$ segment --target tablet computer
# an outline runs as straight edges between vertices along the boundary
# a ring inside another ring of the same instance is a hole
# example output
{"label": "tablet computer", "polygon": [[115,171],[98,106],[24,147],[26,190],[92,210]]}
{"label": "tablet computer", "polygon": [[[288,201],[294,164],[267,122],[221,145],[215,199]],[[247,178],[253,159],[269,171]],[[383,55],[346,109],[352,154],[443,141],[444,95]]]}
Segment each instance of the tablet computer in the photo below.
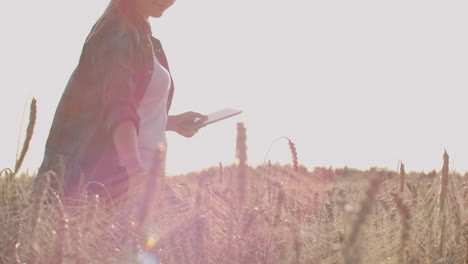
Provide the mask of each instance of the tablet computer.
{"label": "tablet computer", "polygon": [[197,129],[198,128],[220,121],[225,119],[239,114],[243,111],[234,109],[227,108],[208,114],[207,117],[208,117],[206,121],[194,124]]}

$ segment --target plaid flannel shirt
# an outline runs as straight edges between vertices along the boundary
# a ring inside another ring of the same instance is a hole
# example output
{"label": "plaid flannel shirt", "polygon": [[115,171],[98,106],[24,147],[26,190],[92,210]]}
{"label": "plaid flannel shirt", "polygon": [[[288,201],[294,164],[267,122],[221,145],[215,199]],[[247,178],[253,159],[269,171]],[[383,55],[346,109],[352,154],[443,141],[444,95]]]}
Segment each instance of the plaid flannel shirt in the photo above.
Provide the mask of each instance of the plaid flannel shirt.
{"label": "plaid flannel shirt", "polygon": [[[66,86],[57,108],[46,144],[44,158],[38,173],[50,170],[60,171],[63,176],[53,187],[63,190],[66,196],[78,193],[86,182],[92,181],[95,173],[103,173],[107,168],[111,170],[118,165],[117,152],[113,143],[113,131],[120,122],[128,120],[132,121],[138,130],[140,120],[136,111],[144,95],[152,74],[155,54],[163,66],[169,71],[168,63],[160,41],[152,36],[150,28],[146,21],[137,21],[133,24],[138,30],[138,34],[129,31],[121,32],[119,25],[124,22],[117,17],[108,22],[98,36],[93,36],[83,47],[79,62],[71,76]],[[171,85],[167,105],[168,113],[170,108],[174,91],[174,86],[171,76]],[[57,168],[60,164],[60,159],[64,168]]]}

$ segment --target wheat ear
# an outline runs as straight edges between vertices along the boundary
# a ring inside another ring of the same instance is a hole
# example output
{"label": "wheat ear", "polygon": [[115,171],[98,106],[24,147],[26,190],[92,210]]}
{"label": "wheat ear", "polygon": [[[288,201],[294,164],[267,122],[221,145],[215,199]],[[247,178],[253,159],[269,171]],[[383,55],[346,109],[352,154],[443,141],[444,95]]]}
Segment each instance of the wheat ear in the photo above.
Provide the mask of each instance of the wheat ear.
{"label": "wheat ear", "polygon": [[24,160],[26,154],[29,148],[30,143],[33,133],[35,125],[36,119],[37,110],[36,101],[34,97],[33,99],[30,108],[30,115],[29,122],[26,133],[26,137],[23,146],[22,150],[20,154],[20,155],[16,161],[15,168],[15,172],[16,174],[19,170]]}
{"label": "wheat ear", "polygon": [[293,141],[289,138],[284,136],[282,136],[273,141],[268,150],[265,156],[263,164],[265,164],[269,153],[270,152],[273,145],[278,141],[283,138],[287,140],[289,146],[292,159],[294,168],[294,169],[297,173],[299,169],[298,156],[296,146]]}
{"label": "wheat ear", "polygon": [[294,169],[297,173],[299,169],[298,160],[298,155],[296,147],[292,140],[286,137],[286,138],[288,141],[289,146],[293,162]]}
{"label": "wheat ear", "polygon": [[443,166],[441,174],[441,183],[439,195],[439,210],[442,212],[444,208],[446,195],[447,195],[448,178],[449,168],[449,157],[446,151],[445,150],[443,157],[444,163],[443,161]]}
{"label": "wheat ear", "polygon": [[246,142],[247,138],[246,134],[246,130],[243,123],[237,123],[237,130],[236,153],[236,157],[238,162],[237,173],[237,190],[238,196],[239,210],[246,199],[247,193],[246,189],[247,183],[247,178],[246,174],[247,166],[247,146]]}
{"label": "wheat ear", "polygon": [[441,174],[441,183],[439,197],[439,206],[440,226],[441,224],[440,231],[439,252],[439,256],[442,257],[443,255],[443,251],[445,239],[445,229],[446,215],[444,211],[445,201],[447,194],[448,185],[449,177],[448,179],[449,167],[449,157],[446,150],[444,151],[443,160],[444,160],[442,169]]}
{"label": "wheat ear", "polygon": [[405,182],[405,167],[403,163],[401,163],[400,166],[400,174],[399,172],[400,179],[400,183],[399,192],[402,193],[404,192]]}
{"label": "wheat ear", "polygon": [[222,184],[223,184],[224,172],[224,170],[222,162],[219,162],[219,183]]}

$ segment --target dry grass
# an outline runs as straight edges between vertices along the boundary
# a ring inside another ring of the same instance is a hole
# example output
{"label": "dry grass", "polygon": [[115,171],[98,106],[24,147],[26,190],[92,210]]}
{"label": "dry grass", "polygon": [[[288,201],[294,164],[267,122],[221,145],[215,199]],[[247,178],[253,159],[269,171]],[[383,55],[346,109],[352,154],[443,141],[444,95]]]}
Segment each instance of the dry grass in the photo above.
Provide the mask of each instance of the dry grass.
{"label": "dry grass", "polygon": [[238,125],[237,164],[215,166],[202,171],[165,179],[160,176],[147,179],[141,198],[145,201],[132,208],[117,207],[108,211],[99,197],[82,195],[74,204],[63,200],[52,191],[51,185],[56,177],[51,171],[35,177],[23,174],[12,177],[13,172],[5,169],[0,176],[0,263],[137,263],[136,254],[149,254],[163,263],[386,263],[467,263],[468,233],[468,202],[467,177],[454,173],[448,173],[448,162],[443,165],[442,178],[437,177],[438,173],[402,173],[374,168],[364,171],[349,169],[315,168],[312,172],[297,164],[297,169],[290,165],[268,164],[253,168],[247,164],[247,149],[245,127]]}

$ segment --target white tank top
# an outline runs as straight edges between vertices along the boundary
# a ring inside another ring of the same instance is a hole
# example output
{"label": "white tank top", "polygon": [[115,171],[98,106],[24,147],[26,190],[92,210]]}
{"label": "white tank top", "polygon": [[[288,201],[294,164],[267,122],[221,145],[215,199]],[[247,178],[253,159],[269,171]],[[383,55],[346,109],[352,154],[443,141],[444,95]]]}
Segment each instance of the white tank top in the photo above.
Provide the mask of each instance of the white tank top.
{"label": "white tank top", "polygon": [[[169,72],[162,66],[156,56],[154,58],[154,67],[151,78],[146,91],[137,110],[140,120],[138,139],[138,147],[143,167],[151,169],[154,158],[154,152],[159,144],[163,146],[165,150],[167,147],[166,134],[165,134],[167,122],[167,103],[171,80]],[[165,159],[166,152],[164,152],[163,154]]]}

